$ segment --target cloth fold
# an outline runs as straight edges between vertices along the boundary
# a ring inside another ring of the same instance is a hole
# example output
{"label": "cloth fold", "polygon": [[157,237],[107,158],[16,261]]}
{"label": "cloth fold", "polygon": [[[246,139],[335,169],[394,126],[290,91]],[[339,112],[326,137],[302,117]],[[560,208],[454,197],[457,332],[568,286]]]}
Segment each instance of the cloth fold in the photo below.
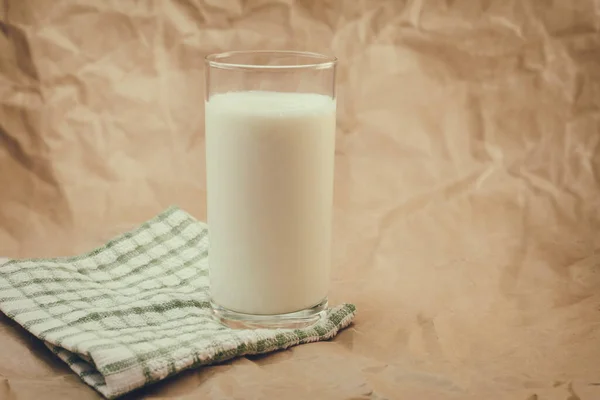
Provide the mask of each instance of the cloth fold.
{"label": "cloth fold", "polygon": [[351,323],[355,313],[354,305],[345,304],[329,309],[326,317],[313,326],[301,329],[232,330],[212,320],[208,297],[208,228],[177,207],[172,207],[138,227],[110,241],[103,246],[81,256],[62,258],[0,261],[0,310],[42,341],[89,385],[108,398],[114,398],[190,368],[215,363],[243,355],[265,353],[304,343],[330,339]]}

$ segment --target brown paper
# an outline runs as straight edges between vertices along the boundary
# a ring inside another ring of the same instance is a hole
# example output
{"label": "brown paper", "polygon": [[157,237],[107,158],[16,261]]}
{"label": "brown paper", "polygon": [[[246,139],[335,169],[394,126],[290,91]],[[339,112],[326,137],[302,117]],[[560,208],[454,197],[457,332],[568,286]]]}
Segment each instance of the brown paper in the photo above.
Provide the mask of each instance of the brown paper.
{"label": "brown paper", "polygon": [[[205,217],[203,113],[203,57],[208,53],[238,49],[297,49],[333,53],[339,57],[339,104],[336,169],[335,240],[331,302],[354,301],[359,311],[355,324],[331,342],[307,345],[266,356],[245,358],[184,373],[126,398],[283,399],[437,399],[593,400],[600,398],[600,23],[598,1],[417,0],[413,1],[170,0],[120,1],[66,0],[6,0],[0,18],[0,257],[68,256],[88,249],[176,203],[200,219]],[[97,395],[21,328],[4,317],[0,318],[0,399],[97,399]]]}

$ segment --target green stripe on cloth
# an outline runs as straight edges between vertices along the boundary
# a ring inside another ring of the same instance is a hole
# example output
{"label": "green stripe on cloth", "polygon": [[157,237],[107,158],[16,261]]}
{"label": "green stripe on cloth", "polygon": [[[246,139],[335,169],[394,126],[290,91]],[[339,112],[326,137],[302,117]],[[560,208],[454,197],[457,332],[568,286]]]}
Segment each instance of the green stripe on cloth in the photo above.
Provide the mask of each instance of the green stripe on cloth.
{"label": "green stripe on cloth", "polygon": [[0,260],[0,310],[44,342],[49,349],[61,359],[85,382],[107,398],[115,398],[136,389],[159,381],[186,369],[208,365],[236,357],[270,352],[301,344],[330,339],[351,323],[356,310],[352,304],[344,304],[328,310],[325,317],[315,325],[304,329],[236,330],[225,328],[212,318],[208,295],[208,228],[177,207],[171,207],[163,213],[92,251],[76,257],[18,260]]}

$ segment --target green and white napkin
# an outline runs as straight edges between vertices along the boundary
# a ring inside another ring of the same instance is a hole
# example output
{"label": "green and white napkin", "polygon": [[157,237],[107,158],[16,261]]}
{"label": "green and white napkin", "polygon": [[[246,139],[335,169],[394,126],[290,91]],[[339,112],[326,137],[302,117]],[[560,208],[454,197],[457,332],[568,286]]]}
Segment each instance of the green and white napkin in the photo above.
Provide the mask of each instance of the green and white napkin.
{"label": "green and white napkin", "polygon": [[302,329],[235,330],[224,327],[212,319],[208,298],[208,231],[206,226],[178,208],[172,207],[134,230],[118,237],[99,248],[81,256],[65,258],[0,261],[0,310],[42,341],[89,385],[108,398],[114,398],[187,369],[210,364],[243,355],[265,353],[304,343],[330,339],[352,322],[356,308],[348,303],[328,310],[327,316],[314,326]]}

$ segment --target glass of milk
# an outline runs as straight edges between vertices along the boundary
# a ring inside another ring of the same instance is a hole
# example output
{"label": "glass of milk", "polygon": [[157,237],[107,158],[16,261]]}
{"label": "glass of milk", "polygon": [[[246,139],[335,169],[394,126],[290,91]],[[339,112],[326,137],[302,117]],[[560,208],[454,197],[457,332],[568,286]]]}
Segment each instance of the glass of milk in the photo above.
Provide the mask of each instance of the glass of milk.
{"label": "glass of milk", "polygon": [[211,301],[215,317],[229,327],[251,328],[272,327],[294,328],[314,324],[326,310],[329,281],[336,116],[335,78],[336,58],[314,53],[286,51],[243,51],[210,55],[206,59],[206,89],[205,118],[208,222],[210,239],[209,257]]}

